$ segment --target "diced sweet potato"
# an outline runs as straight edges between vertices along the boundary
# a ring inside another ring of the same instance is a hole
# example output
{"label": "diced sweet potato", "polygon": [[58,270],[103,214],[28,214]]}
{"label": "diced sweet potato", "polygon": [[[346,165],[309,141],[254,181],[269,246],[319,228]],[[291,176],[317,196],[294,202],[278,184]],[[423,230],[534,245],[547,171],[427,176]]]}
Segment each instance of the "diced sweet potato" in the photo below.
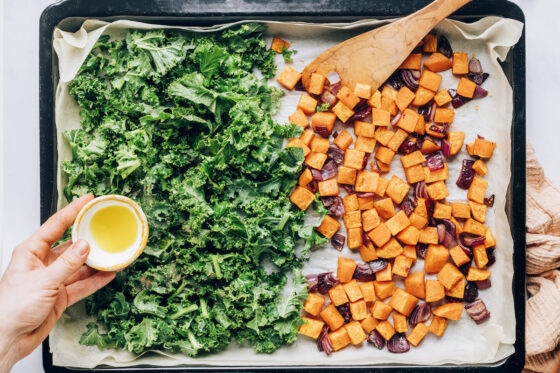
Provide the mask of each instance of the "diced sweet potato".
{"label": "diced sweet potato", "polygon": [[337,196],[339,193],[338,184],[336,179],[334,178],[324,181],[320,181],[318,182],[318,186],[319,194],[322,196]]}
{"label": "diced sweet potato", "polygon": [[424,228],[420,230],[419,242],[421,243],[428,244],[436,244],[439,242],[438,237],[437,228],[435,227],[424,227]]}
{"label": "diced sweet potato", "polygon": [[358,300],[363,299],[363,295],[361,291],[360,287],[355,279],[343,284],[343,287],[347,295],[350,302],[357,302]]}
{"label": "diced sweet potato", "polygon": [[392,273],[396,275],[400,276],[404,278],[407,277],[412,265],[413,261],[409,258],[403,255],[400,255],[395,258],[392,269]]}
{"label": "diced sweet potato", "polygon": [[486,232],[486,228],[484,225],[473,219],[469,218],[465,222],[463,226],[463,231],[464,233],[468,233],[479,236],[484,236]]}
{"label": "diced sweet potato", "polygon": [[298,138],[294,138],[290,140],[289,140],[285,147],[298,147],[303,149],[303,153],[305,157],[306,156],[311,152],[310,148],[300,139]]}
{"label": "diced sweet potato", "polygon": [[355,143],[354,148],[358,150],[362,151],[366,153],[373,153],[376,144],[376,140],[373,138],[369,138],[362,136],[358,136]]}
{"label": "diced sweet potato", "polygon": [[427,218],[428,216],[426,206],[426,199],[424,198],[419,198],[421,197],[417,198],[417,205],[414,210],[415,213],[423,217]]}
{"label": "diced sweet potato", "polygon": [[436,302],[444,298],[445,296],[445,289],[441,283],[437,280],[426,280],[425,288],[426,294],[425,300],[427,303]]}
{"label": "diced sweet potato", "polygon": [[406,132],[399,128],[393,135],[389,141],[386,146],[390,149],[395,152],[397,152],[399,148],[404,141],[407,137],[408,136],[407,132]]}
{"label": "diced sweet potato", "polygon": [[375,132],[375,138],[379,144],[386,146],[387,146],[394,134],[394,132],[384,127],[378,127]]}
{"label": "diced sweet potato", "polygon": [[417,106],[422,106],[426,104],[435,96],[435,92],[421,86],[416,91],[415,99],[413,100],[412,105]]}
{"label": "diced sweet potato", "polygon": [[[418,230],[422,230],[426,225],[428,222],[427,218],[418,214],[414,212],[409,216],[409,220],[412,226],[416,227]],[[418,239],[419,241],[420,239],[420,234]]]}
{"label": "diced sweet potato", "polygon": [[308,89],[307,90],[309,93],[317,95],[321,95],[323,91],[325,84],[326,78],[324,75],[316,73],[312,73],[311,76]]}
{"label": "diced sweet potato", "polygon": [[396,214],[393,202],[390,198],[385,198],[374,202],[374,206],[380,216],[384,219],[389,219],[395,215]]}
{"label": "diced sweet potato", "polygon": [[306,336],[316,339],[318,338],[322,330],[325,323],[322,321],[306,317],[300,317],[304,322],[299,329],[299,333]]}
{"label": "diced sweet potato", "polygon": [[459,234],[463,232],[463,225],[460,223],[452,216],[450,220],[455,224],[456,229],[456,233]]}
{"label": "diced sweet potato", "polygon": [[434,183],[438,181],[444,181],[448,179],[449,177],[448,167],[447,163],[444,163],[444,167],[441,169],[435,171],[431,171],[428,166],[423,168],[425,175],[425,181],[427,184]]}
{"label": "diced sweet potato", "polygon": [[361,219],[361,212],[359,211],[354,211],[346,213],[343,216],[343,221],[346,228],[357,228],[362,226]]}
{"label": "diced sweet potato", "polygon": [[393,322],[396,332],[400,333],[404,333],[408,332],[408,328],[406,316],[403,315],[399,313],[394,312],[393,315]]}
{"label": "diced sweet potato", "polygon": [[371,123],[360,121],[355,121],[354,124],[354,132],[356,136],[360,136],[368,138],[373,138],[375,133],[375,126]]}
{"label": "diced sweet potato", "polygon": [[403,86],[399,91],[396,99],[395,102],[400,111],[403,111],[408,107],[415,97],[415,93],[410,90],[407,86]]}
{"label": "diced sweet potato", "polygon": [[496,146],[496,143],[484,139],[476,138],[474,144],[473,151],[474,155],[487,159],[491,157]]}
{"label": "diced sweet potato", "polygon": [[421,70],[421,66],[422,54],[420,53],[411,53],[399,67],[399,69],[404,69]]}
{"label": "diced sweet potato", "polygon": [[437,316],[434,316],[431,323],[429,327],[429,331],[434,334],[440,337],[443,335],[446,329],[448,322],[449,321],[445,318]]}
{"label": "diced sweet potato", "polygon": [[337,137],[333,140],[333,143],[339,147],[340,149],[345,150],[352,144],[353,140],[353,139],[350,133],[345,129],[339,133]]}
{"label": "diced sweet potato", "polygon": [[304,113],[309,114],[314,113],[318,102],[313,98],[310,96],[306,94],[302,94],[298,103],[297,108],[303,111]]}
{"label": "diced sweet potato", "polygon": [[386,190],[386,194],[390,197],[395,204],[400,204],[410,189],[410,185],[405,182],[395,175],[393,175],[388,185]]}
{"label": "diced sweet potato", "polygon": [[490,277],[491,273],[490,271],[477,268],[473,267],[470,267],[467,276],[467,281],[479,281],[486,280]]}
{"label": "diced sweet potato", "polygon": [[356,83],[354,90],[354,94],[358,97],[364,99],[369,99],[371,95],[371,85],[362,83]]}
{"label": "diced sweet potato", "polygon": [[335,286],[328,290],[328,293],[332,303],[336,306],[338,306],[342,304],[347,303],[349,300],[342,284],[338,284],[340,285]]}
{"label": "diced sweet potato", "polygon": [[434,119],[435,124],[436,123],[452,123],[454,119],[454,109],[450,108],[436,108]]}
{"label": "diced sweet potato", "polygon": [[437,36],[434,34],[428,34],[423,38],[424,43],[422,47],[424,53],[433,53],[437,51]]}
{"label": "diced sweet potato", "polygon": [[[441,146],[437,144],[433,141],[428,138],[425,138],[422,144],[422,146],[420,150],[422,154],[428,154],[432,153],[441,149]],[[428,125],[427,123],[426,126]]]}
{"label": "diced sweet potato", "polygon": [[320,225],[316,228],[318,232],[324,235],[325,237],[330,238],[340,229],[340,223],[329,215],[326,215]]}
{"label": "diced sweet potato", "polygon": [[[397,235],[397,239],[401,242],[406,245],[416,245],[418,242],[420,235],[420,230],[414,226],[413,225],[409,225],[404,229]],[[409,222],[410,224],[410,219]]]}
{"label": "diced sweet potato", "polygon": [[424,135],[425,133],[425,120],[422,114],[418,117],[418,121],[415,128],[414,132],[418,133],[416,134]]}
{"label": "diced sweet potato", "polygon": [[401,118],[397,124],[398,126],[407,132],[413,132],[416,126],[418,119],[419,114],[412,110],[407,108],[403,112]]}
{"label": "diced sweet potato", "polygon": [[377,300],[372,307],[371,312],[374,318],[378,319],[379,320],[386,320],[390,314],[392,310],[392,307],[385,303],[381,301]]}
{"label": "diced sweet potato", "polygon": [[392,281],[392,274],[391,267],[391,263],[388,263],[388,266],[384,269],[376,273],[376,281],[379,282],[385,282]]}
{"label": "diced sweet potato", "polygon": [[464,264],[469,262],[471,260],[469,257],[459,246],[456,246],[449,250],[449,253],[452,259],[456,266],[460,266]]}
{"label": "diced sweet potato", "polygon": [[[349,194],[343,198],[343,206],[345,211],[348,212],[354,211],[359,209],[358,200],[358,198],[356,194]],[[339,169],[339,174],[340,172],[340,167]]]}
{"label": "diced sweet potato", "polygon": [[417,182],[425,180],[425,173],[423,167],[419,164],[414,166],[407,168],[404,169],[405,175],[408,183],[411,184],[417,183]]}
{"label": "diced sweet potato", "polygon": [[318,131],[318,128],[326,128],[329,133],[332,131],[336,119],[336,115],[332,113],[328,112],[315,112],[311,117],[311,124],[314,131]]}
{"label": "diced sweet potato", "polygon": [[486,248],[494,247],[496,244],[495,238],[494,237],[489,227],[487,227],[485,234],[485,240],[484,244]]}
{"label": "diced sweet potato", "polygon": [[286,88],[290,90],[294,88],[297,83],[301,78],[301,73],[300,73],[291,67],[290,66],[286,66],[283,70],[278,76],[276,81]]}
{"label": "diced sweet potato", "polygon": [[307,145],[309,146],[311,142],[314,137],[315,136],[313,131],[309,129],[305,129],[301,135],[300,134],[300,139]]}
{"label": "diced sweet potato", "polygon": [[424,70],[420,78],[419,83],[420,86],[425,88],[433,92],[437,92],[442,79],[441,75],[438,74],[428,70]]}
{"label": "diced sweet potato", "polygon": [[395,100],[382,94],[381,103],[381,109],[388,111],[392,116],[396,115],[398,112],[398,108],[396,105]]}
{"label": "diced sweet potato", "polygon": [[360,321],[360,325],[361,325],[365,332],[369,334],[372,330],[373,331],[379,322],[379,321],[374,318],[371,314],[368,314],[364,320]]}
{"label": "diced sweet potato", "polygon": [[446,295],[452,297],[459,299],[461,299],[464,297],[464,293],[466,281],[464,277],[462,277],[453,287],[448,290],[446,290]]}
{"label": "diced sweet potato", "polygon": [[467,195],[467,199],[477,202],[481,204],[484,202],[484,198],[488,184],[487,181],[477,176],[475,176],[468,190]]}
{"label": "diced sweet potato", "polygon": [[376,209],[370,209],[362,212],[362,223],[364,231],[368,232],[375,228],[379,225],[381,221],[380,222],[379,216]]}
{"label": "diced sweet potato", "polygon": [[284,49],[288,49],[290,45],[288,42],[280,38],[274,37],[272,41],[270,49],[278,53],[282,53]]}
{"label": "diced sweet potato", "polygon": [[442,139],[445,137],[443,124],[431,123],[426,123],[425,126],[425,131],[426,135],[428,135],[433,138]]}
{"label": "diced sweet potato", "polygon": [[345,167],[353,168],[358,170],[362,170],[363,161],[365,154],[364,152],[358,150],[352,149],[347,149],[345,153],[344,164]]}
{"label": "diced sweet potato", "polygon": [[[350,185],[354,185],[356,181],[357,171],[356,169],[343,166],[340,166],[338,170],[337,181],[338,183],[343,184]],[[357,204],[357,200],[356,198],[356,202]]]}
{"label": "diced sweet potato", "polygon": [[476,83],[466,78],[462,77],[459,82],[458,85],[457,90],[457,94],[464,97],[471,98],[473,97],[476,86],[477,86]]}
{"label": "diced sweet potato", "polygon": [[478,175],[483,176],[487,174],[488,170],[487,166],[485,164],[482,160],[478,159],[479,160],[476,160],[472,167],[472,168]]}
{"label": "diced sweet potato", "polygon": [[417,259],[416,249],[415,245],[407,245],[403,247],[403,254],[404,256],[409,258],[415,263]]}
{"label": "diced sweet potato", "polygon": [[434,218],[439,219],[450,219],[452,215],[452,207],[449,205],[442,203],[436,201],[434,210],[433,215]]}
{"label": "diced sweet potato", "polygon": [[395,154],[395,152],[388,148],[383,146],[380,146],[377,150],[377,151],[374,158],[386,164],[390,164]]}
{"label": "diced sweet potato", "polygon": [[450,144],[450,155],[456,155],[460,150],[463,144],[465,137],[465,132],[459,131],[449,131],[447,134],[447,139]]}
{"label": "diced sweet potato", "polygon": [[310,145],[311,151],[318,153],[322,153],[326,154],[330,144],[329,140],[325,138],[317,136],[315,136],[312,140]]}
{"label": "diced sweet potato", "polygon": [[437,273],[437,278],[444,287],[448,290],[452,288],[458,281],[464,277],[462,273],[458,270],[456,266],[451,263],[445,263],[442,269]]}
{"label": "diced sweet potato", "polygon": [[359,285],[360,289],[363,295],[363,300],[366,302],[372,302],[376,300],[374,285],[373,281],[367,281],[369,282],[359,283]]}
{"label": "diced sweet potato", "polygon": [[330,304],[321,311],[320,316],[327,324],[331,330],[335,330],[341,327],[344,323],[344,319],[336,308],[334,304]]}
{"label": "diced sweet potato", "polygon": [[456,52],[454,53],[453,54],[453,58],[452,73],[458,75],[466,74],[469,72],[468,67],[468,57],[467,53],[462,53]]}
{"label": "diced sweet potato", "polygon": [[424,272],[416,272],[408,275],[405,279],[405,290],[409,293],[418,298],[425,298],[426,294],[425,289],[424,276],[425,278]]}
{"label": "diced sweet potato", "polygon": [[447,90],[443,89],[444,90],[440,90],[434,97],[434,100],[438,106],[443,106],[448,104],[452,99]]}
{"label": "diced sweet potato", "polygon": [[483,204],[474,202],[472,201],[468,201],[473,218],[482,223],[484,223],[485,222],[487,206]]}
{"label": "diced sweet potato", "polygon": [[361,227],[359,228],[351,228],[347,229],[347,244],[348,248],[353,249],[355,249],[361,247],[363,243],[362,229]]}
{"label": "diced sweet potato", "polygon": [[449,196],[449,193],[445,184],[443,181],[437,181],[427,186],[427,192],[431,199],[436,200],[440,200],[445,198]]}
{"label": "diced sweet potato", "polygon": [[484,268],[488,262],[488,258],[485,246],[486,245],[483,244],[473,247],[473,254],[475,263],[478,268]]}
{"label": "diced sweet potato", "polygon": [[379,322],[375,328],[384,339],[388,341],[395,333],[395,331],[392,325],[388,321],[384,320],[384,321]]}
{"label": "diced sweet potato", "polygon": [[380,177],[378,181],[378,187],[376,191],[376,195],[380,196],[378,197],[383,197],[385,194],[387,186],[388,188],[389,181],[386,179],[382,177]]}
{"label": "diced sweet potato", "polygon": [[343,283],[351,281],[357,266],[356,262],[351,259],[347,258],[343,258],[339,257],[338,260],[337,276],[339,281]]}
{"label": "diced sweet potato", "polygon": [[399,212],[385,222],[385,223],[391,232],[392,235],[395,236],[404,229],[410,225],[410,223],[407,216],[402,209]]}
{"label": "diced sweet potato", "polygon": [[426,335],[428,333],[429,329],[426,325],[422,323],[418,323],[407,337],[407,339],[412,345],[417,346],[422,340]]}
{"label": "diced sweet potato", "polygon": [[432,53],[424,63],[424,66],[428,69],[433,72],[439,72],[447,70],[453,66],[451,60],[444,55],[440,53],[436,52],[437,53]]}
{"label": "diced sweet potato", "polygon": [[395,289],[395,283],[392,281],[377,281],[377,279],[374,283],[375,292],[377,297],[382,300],[387,298],[388,297],[392,296],[393,293]]}
{"label": "diced sweet potato", "polygon": [[388,304],[394,309],[406,316],[409,316],[412,311],[418,302],[418,298],[415,297],[404,290],[400,288],[396,288]]}
{"label": "diced sweet potato", "polygon": [[354,111],[350,108],[345,105],[342,101],[338,101],[332,108],[332,112],[345,124],[347,120],[354,115]]}
{"label": "diced sweet potato", "polygon": [[398,92],[397,90],[388,85],[384,85],[381,94],[381,96],[393,100],[395,100],[397,96]]}
{"label": "diced sweet potato", "polygon": [[305,128],[309,127],[309,120],[307,116],[306,116],[304,112],[298,109],[295,113],[289,116],[288,119],[290,123],[295,124],[301,127]]}
{"label": "diced sweet potato", "polygon": [[379,90],[375,90],[367,102],[368,105],[374,108],[380,108],[381,106],[381,93]]}
{"label": "diced sweet potato", "polygon": [[373,126],[380,126],[385,127],[389,126],[390,122],[391,113],[389,111],[381,109],[376,108],[372,108],[372,122]]}
{"label": "diced sweet potato", "polygon": [[314,316],[318,316],[320,313],[325,302],[325,299],[320,295],[313,293],[309,293],[308,295],[308,299],[305,301],[304,306],[304,310],[308,313]]}
{"label": "diced sweet potato", "polygon": [[[347,346],[351,343],[351,341],[346,328],[341,328],[337,330],[328,334],[328,337],[330,341],[334,351],[338,351]],[[332,327],[331,330],[335,330]]]}
{"label": "diced sweet potato", "polygon": [[463,304],[460,302],[454,302],[450,303],[446,303],[438,307],[432,311],[434,315],[446,318],[452,320],[459,320],[463,309]]}
{"label": "diced sweet potato", "polygon": [[299,186],[292,192],[290,196],[290,200],[297,206],[302,210],[306,210],[309,206],[315,199],[315,194],[303,187]]}
{"label": "diced sweet potato", "polygon": [[467,219],[471,217],[470,212],[470,208],[469,204],[463,203],[451,203],[452,211],[452,216],[458,218],[462,218]]}
{"label": "diced sweet potato", "polygon": [[363,330],[362,327],[358,321],[352,321],[347,324],[343,327],[347,329],[346,330],[349,336],[350,340],[353,345],[358,345],[365,341],[367,336],[366,335]]}
{"label": "diced sweet potato", "polygon": [[369,171],[358,171],[357,176],[355,187],[356,192],[369,192],[373,193],[377,190],[377,186],[379,175],[380,174]]}
{"label": "diced sweet potato", "polygon": [[343,85],[337,94],[337,98],[347,107],[352,110],[359,102],[360,98],[355,95],[348,87],[344,86]]}
{"label": "diced sweet potato", "polygon": [[359,210],[366,210],[370,209],[374,207],[373,202],[373,197],[358,197]]}
{"label": "diced sweet potato", "polygon": [[443,267],[447,261],[448,257],[448,250],[444,245],[429,244],[426,254],[424,266],[425,271],[430,274],[439,272]]}
{"label": "diced sweet potato", "polygon": [[403,253],[403,249],[402,247],[395,238],[391,238],[388,242],[379,248],[376,252],[378,256],[378,257],[383,258],[389,259],[390,258],[394,258]]}
{"label": "diced sweet potato", "polygon": [[407,155],[405,155],[400,158],[403,168],[408,168],[417,165],[419,165],[427,160],[425,158],[423,155],[420,151],[415,151]]}
{"label": "diced sweet potato", "polygon": [[369,262],[378,259],[378,257],[376,253],[376,251],[371,241],[366,242],[368,243],[364,243],[361,247],[360,245],[359,252],[361,257],[364,262]]}

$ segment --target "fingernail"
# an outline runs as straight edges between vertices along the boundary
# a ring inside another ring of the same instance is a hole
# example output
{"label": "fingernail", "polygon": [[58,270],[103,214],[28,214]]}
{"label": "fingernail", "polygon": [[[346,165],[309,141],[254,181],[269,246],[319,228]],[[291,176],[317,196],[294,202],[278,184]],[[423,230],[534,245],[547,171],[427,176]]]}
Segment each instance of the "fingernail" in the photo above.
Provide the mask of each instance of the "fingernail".
{"label": "fingernail", "polygon": [[89,245],[86,241],[82,240],[80,240],[76,242],[75,247],[76,252],[81,256],[85,256],[88,254],[89,250]]}

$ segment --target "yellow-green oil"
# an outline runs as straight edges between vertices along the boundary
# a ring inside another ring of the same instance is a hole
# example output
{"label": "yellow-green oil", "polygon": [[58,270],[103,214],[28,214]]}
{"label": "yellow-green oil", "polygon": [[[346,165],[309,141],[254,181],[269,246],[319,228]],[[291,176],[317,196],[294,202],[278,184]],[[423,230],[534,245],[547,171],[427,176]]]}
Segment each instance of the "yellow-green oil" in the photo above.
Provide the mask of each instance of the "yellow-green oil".
{"label": "yellow-green oil", "polygon": [[111,253],[116,253],[124,251],[132,245],[136,239],[139,227],[139,223],[131,210],[125,206],[119,205],[111,205],[98,210],[91,219],[90,226],[91,233],[97,245],[102,249]]}

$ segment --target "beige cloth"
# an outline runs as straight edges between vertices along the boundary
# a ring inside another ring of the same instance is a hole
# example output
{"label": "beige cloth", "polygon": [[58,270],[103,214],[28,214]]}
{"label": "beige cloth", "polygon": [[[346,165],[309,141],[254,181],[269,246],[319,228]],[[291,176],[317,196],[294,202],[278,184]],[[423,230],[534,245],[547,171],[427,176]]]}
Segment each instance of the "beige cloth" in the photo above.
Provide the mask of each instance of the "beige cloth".
{"label": "beige cloth", "polygon": [[527,144],[527,190],[526,201],[527,205],[526,232],[527,287],[528,295],[526,314],[526,359],[525,372],[558,372],[560,368],[560,318],[558,314],[560,310],[560,256],[560,189],[554,185],[544,176],[544,172],[536,157],[532,146]]}

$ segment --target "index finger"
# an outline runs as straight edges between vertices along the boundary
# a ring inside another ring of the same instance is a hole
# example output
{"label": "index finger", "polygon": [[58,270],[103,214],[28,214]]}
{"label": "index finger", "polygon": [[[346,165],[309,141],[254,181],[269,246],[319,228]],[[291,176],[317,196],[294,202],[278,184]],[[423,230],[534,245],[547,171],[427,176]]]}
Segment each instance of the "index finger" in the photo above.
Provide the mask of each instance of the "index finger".
{"label": "index finger", "polygon": [[87,203],[93,199],[93,194],[87,194],[75,200],[65,207],[50,217],[34,234],[31,238],[38,240],[47,244],[49,248],[60,238],[67,228],[73,224],[79,212]]}

